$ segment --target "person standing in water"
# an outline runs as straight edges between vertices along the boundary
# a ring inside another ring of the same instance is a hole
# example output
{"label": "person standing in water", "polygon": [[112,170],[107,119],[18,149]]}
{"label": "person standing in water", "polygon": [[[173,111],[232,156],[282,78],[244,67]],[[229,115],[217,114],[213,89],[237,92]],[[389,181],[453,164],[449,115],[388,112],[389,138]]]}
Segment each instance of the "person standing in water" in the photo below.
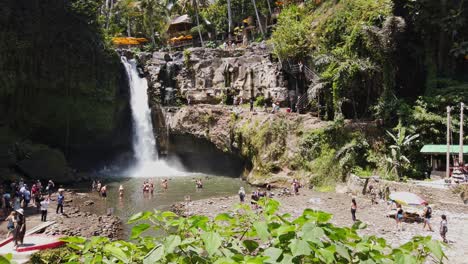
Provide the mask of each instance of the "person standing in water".
{"label": "person standing in water", "polygon": [[149,189],[151,196],[154,192],[154,183],[152,179],[149,181]]}
{"label": "person standing in water", "polygon": [[242,187],[240,187],[240,189],[238,193],[239,194],[240,202],[243,203],[245,199],[246,194],[244,188]]}
{"label": "person standing in water", "polygon": [[357,221],[356,220],[356,217],[357,205],[356,201],[353,197],[351,207],[351,213],[353,222]]}
{"label": "person standing in water", "polygon": [[196,181],[196,185],[197,189],[202,189],[203,188],[203,184],[201,179],[197,179]]}
{"label": "person standing in water", "polygon": [[163,179],[161,183],[162,188],[165,190],[169,189],[168,188],[168,180],[167,179]]}
{"label": "person standing in water", "polygon": [[105,184],[101,189],[101,197],[106,198],[107,196],[107,187]]}

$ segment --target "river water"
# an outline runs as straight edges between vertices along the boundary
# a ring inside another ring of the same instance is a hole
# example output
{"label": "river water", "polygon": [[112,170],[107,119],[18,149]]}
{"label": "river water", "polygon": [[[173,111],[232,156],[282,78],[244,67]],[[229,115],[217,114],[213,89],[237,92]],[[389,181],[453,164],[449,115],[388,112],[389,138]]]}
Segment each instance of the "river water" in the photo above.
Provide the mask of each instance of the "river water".
{"label": "river water", "polygon": [[[237,194],[241,185],[248,193],[251,188],[247,183],[238,178],[210,175],[196,173],[192,173],[168,178],[168,189],[164,190],[160,185],[162,177],[146,178],[122,178],[108,179],[103,181],[107,188],[107,198],[100,197],[96,191],[91,192],[91,186],[85,187],[77,188],[78,191],[90,194],[80,200],[74,201],[76,205],[83,207],[83,202],[90,199],[94,201],[93,206],[84,206],[86,211],[100,215],[104,215],[110,212],[121,219],[123,224],[123,237],[129,236],[132,225],[126,224],[129,218],[134,214],[143,211],[164,210],[169,210],[171,205],[180,202],[184,202],[188,198],[195,200],[219,197],[229,196]],[[153,180],[155,188],[153,195],[142,191],[143,182],[149,179]],[[202,189],[196,189],[195,179],[202,179],[203,185]],[[123,197],[119,197],[119,187],[121,184],[124,188],[124,193]],[[218,206],[215,204],[207,206]]]}

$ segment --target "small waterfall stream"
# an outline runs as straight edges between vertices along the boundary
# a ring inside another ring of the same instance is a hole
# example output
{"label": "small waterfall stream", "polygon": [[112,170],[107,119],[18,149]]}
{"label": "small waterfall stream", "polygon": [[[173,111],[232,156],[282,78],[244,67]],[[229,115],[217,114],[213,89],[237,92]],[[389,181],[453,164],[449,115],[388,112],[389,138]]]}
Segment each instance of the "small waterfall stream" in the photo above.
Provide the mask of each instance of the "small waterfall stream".
{"label": "small waterfall stream", "polygon": [[148,96],[147,94],[148,84],[146,79],[139,76],[135,59],[129,60],[122,56],[121,60],[125,67],[130,87],[130,101],[133,123],[133,148],[135,159],[135,164],[129,171],[130,176],[135,177],[146,177],[169,176],[180,175],[180,171],[170,167],[164,160],[159,160],[156,141],[154,137],[153,126],[151,118],[151,111],[148,102]]}

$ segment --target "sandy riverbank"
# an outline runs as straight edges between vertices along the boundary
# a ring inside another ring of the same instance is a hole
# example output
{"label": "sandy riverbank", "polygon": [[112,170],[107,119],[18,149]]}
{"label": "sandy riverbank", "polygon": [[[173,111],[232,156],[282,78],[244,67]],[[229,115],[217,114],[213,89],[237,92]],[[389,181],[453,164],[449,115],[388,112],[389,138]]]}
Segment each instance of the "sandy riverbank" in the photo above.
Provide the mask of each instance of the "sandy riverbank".
{"label": "sandy riverbank", "polygon": [[[431,236],[435,239],[441,240],[438,232],[440,217],[443,213],[447,215],[449,223],[449,230],[448,234],[449,246],[445,249],[451,263],[465,263],[468,258],[468,229],[465,227],[468,222],[468,206],[439,207],[435,202],[433,206],[433,226],[434,232],[422,231],[422,224],[414,223],[404,223],[403,227],[404,231],[397,231],[395,219],[386,217],[388,210],[387,204],[383,201],[376,205],[371,205],[370,200],[364,196],[358,196],[357,199],[358,206],[357,217],[369,226],[360,232],[363,235],[376,235],[385,238],[394,246],[402,244],[406,242],[412,237],[416,235]],[[351,196],[347,194],[331,193],[322,193],[309,190],[301,190],[300,195],[294,196],[275,197],[281,204],[280,213],[289,213],[296,217],[300,215],[305,208],[310,208],[324,211],[334,214],[333,218],[331,222],[340,226],[351,226],[352,224],[350,209]],[[201,214],[213,217],[222,212],[226,212],[235,204],[239,202],[239,198],[236,196],[224,197],[193,201],[188,204],[187,214]],[[246,202],[251,202],[248,198]]]}

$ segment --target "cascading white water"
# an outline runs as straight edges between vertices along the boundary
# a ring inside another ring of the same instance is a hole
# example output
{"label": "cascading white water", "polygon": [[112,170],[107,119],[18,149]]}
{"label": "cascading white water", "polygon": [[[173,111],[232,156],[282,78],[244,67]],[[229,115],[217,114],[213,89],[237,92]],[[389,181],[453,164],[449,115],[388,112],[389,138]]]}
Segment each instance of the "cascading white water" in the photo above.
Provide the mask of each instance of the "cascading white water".
{"label": "cascading white water", "polygon": [[137,68],[136,61],[132,59],[130,61],[122,55],[121,60],[125,67],[129,82],[130,90],[130,103],[133,121],[133,147],[136,163],[129,171],[130,176],[135,177],[144,177],[167,176],[180,175],[179,171],[168,166],[166,162],[158,159],[157,147],[153,132],[153,127],[151,117],[151,111],[148,104],[148,97],[147,92],[148,86],[146,78],[140,78]]}

